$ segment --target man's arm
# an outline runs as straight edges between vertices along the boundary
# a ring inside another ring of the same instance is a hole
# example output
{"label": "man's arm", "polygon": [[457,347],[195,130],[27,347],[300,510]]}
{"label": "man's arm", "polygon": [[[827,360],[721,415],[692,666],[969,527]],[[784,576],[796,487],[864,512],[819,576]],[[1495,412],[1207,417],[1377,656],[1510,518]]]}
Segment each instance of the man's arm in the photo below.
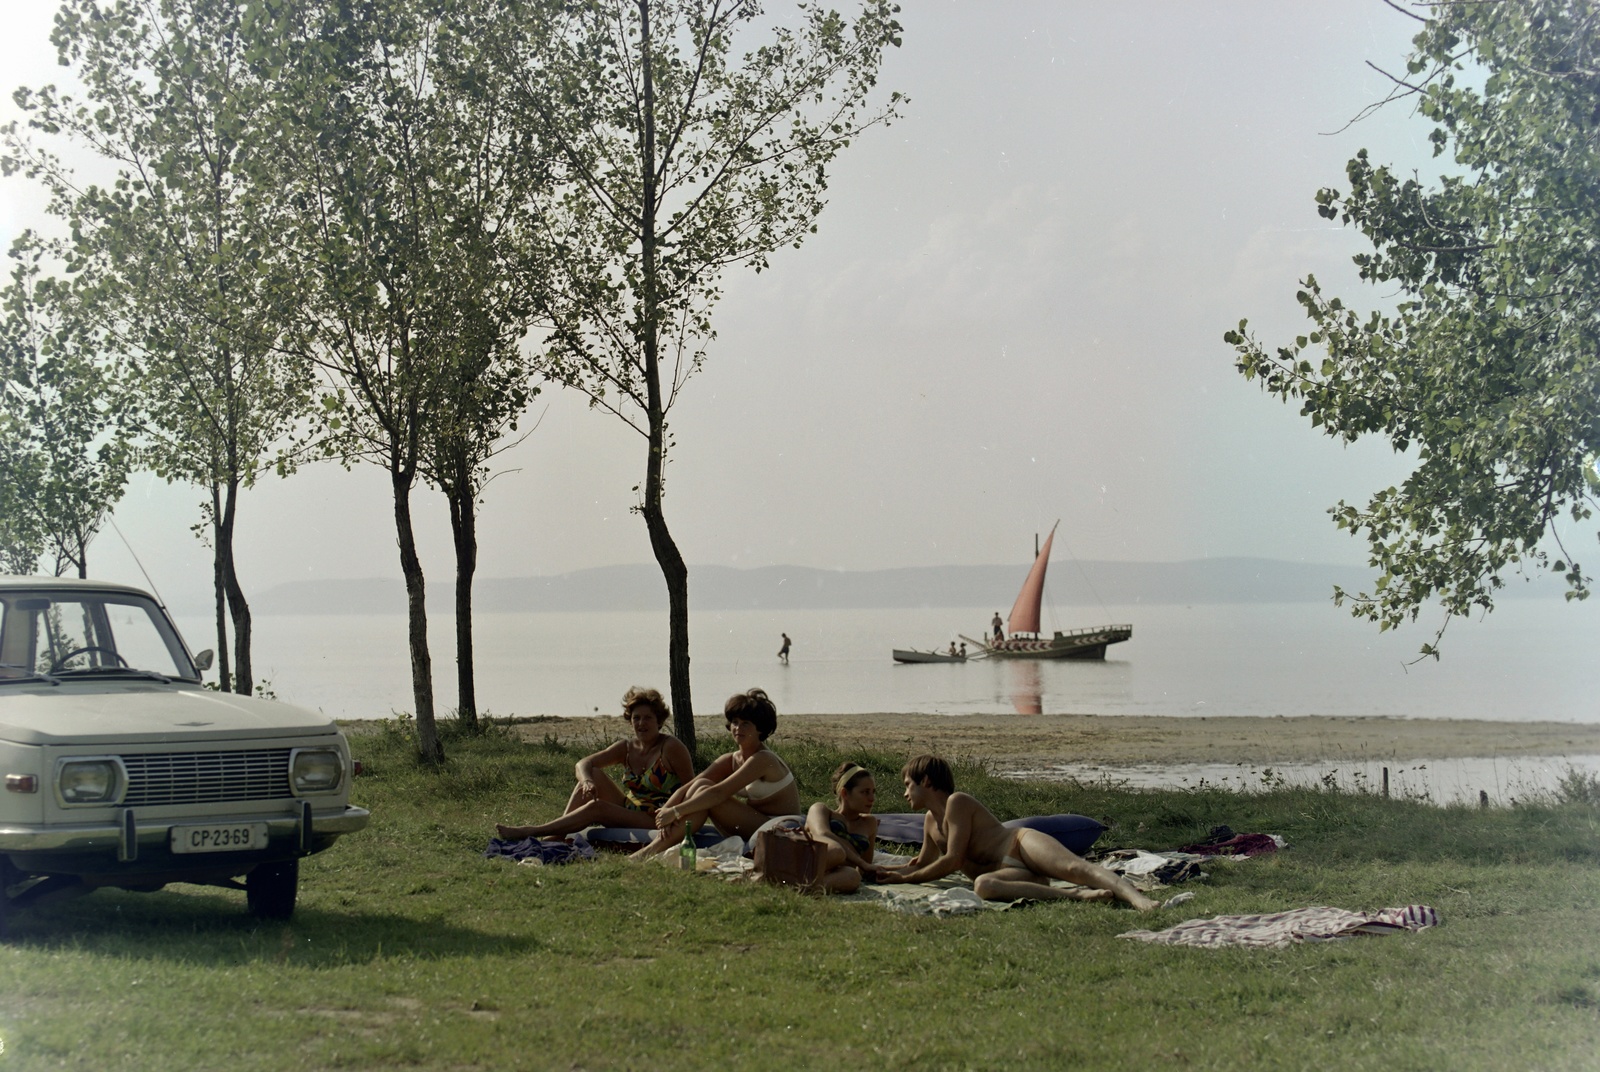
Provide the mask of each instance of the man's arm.
{"label": "man's arm", "polygon": [[925,818],[924,841],[922,850],[909,868],[880,874],[880,881],[896,883],[917,883],[937,880],[960,870],[964,862],[970,836],[973,798],[959,793],[951,796],[947,802],[943,826],[945,841],[943,853],[939,853],[933,835],[936,825],[931,811]]}

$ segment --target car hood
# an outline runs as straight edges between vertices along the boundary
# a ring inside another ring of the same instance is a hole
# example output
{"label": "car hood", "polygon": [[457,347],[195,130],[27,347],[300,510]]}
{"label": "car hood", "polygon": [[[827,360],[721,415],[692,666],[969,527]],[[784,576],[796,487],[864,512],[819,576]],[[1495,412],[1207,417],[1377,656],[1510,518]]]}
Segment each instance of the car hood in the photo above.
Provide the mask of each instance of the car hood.
{"label": "car hood", "polygon": [[72,683],[55,686],[10,685],[0,691],[0,739],[26,744],[55,745],[154,743],[293,737],[337,731],[333,720],[322,714],[279,702],[191,687],[150,683],[119,682],[111,685],[103,683]]}

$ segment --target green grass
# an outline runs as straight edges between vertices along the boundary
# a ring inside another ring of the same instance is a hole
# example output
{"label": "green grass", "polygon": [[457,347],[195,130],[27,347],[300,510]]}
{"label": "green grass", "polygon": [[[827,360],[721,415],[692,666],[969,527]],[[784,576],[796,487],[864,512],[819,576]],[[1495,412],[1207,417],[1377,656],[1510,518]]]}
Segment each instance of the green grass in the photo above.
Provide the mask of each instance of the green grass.
{"label": "green grass", "polygon": [[[1172,919],[1323,904],[1359,909],[1420,902],[1438,907],[1446,925],[1430,932],[1264,951],[1174,949],[1119,941],[1115,935],[1149,922],[1125,910],[1069,903],[938,921],[606,859],[568,868],[518,867],[478,857],[493,821],[549,814],[566,798],[572,761],[591,741],[516,743],[502,732],[448,740],[450,763],[441,773],[417,768],[398,726],[356,739],[369,773],[356,783],[356,801],[374,810],[373,826],[304,863],[299,911],[291,925],[252,922],[240,894],[185,886],[149,895],[107,891],[22,914],[0,956],[0,1069],[649,1068],[1041,1068],[1593,1069],[1600,1035],[1600,809],[1578,783],[1541,804],[1511,808],[1441,808],[1368,794],[1265,785],[1252,795],[1207,788],[1167,792],[1006,782],[969,763],[957,778],[1004,816],[1070,810],[1112,820],[1101,845],[1177,846],[1220,824],[1285,834],[1292,849],[1273,857],[1211,867],[1212,878]],[[776,741],[812,800],[842,755],[813,742]],[[897,755],[851,754],[880,773],[880,810],[896,810]]]}

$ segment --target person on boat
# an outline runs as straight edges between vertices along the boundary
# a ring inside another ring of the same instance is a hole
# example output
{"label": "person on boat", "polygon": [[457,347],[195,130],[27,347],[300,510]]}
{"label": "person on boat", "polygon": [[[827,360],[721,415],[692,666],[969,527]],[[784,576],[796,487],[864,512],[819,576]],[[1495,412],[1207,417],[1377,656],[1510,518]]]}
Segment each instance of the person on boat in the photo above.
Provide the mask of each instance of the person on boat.
{"label": "person on boat", "polygon": [[834,893],[851,893],[858,889],[864,879],[871,880],[879,870],[873,861],[878,819],[871,814],[875,803],[876,787],[873,775],[863,767],[851,762],[844,762],[836,770],[832,779],[838,807],[832,808],[823,802],[814,803],[808,811],[806,826],[812,837],[826,845],[821,866],[823,873],[821,885],[824,891]]}
{"label": "person on boat", "polygon": [[967,645],[964,640],[960,645],[958,655],[963,661],[967,656]]}
{"label": "person on boat", "polygon": [[735,750],[719,757],[690,782],[676,790],[655,816],[655,824],[662,834],[633,855],[641,860],[671,849],[681,842],[687,828],[698,829],[708,818],[723,835],[749,838],[770,818],[799,812],[798,788],[791,770],[764,744],[778,724],[775,705],[762,689],[752,689],[729,698],[725,706],[726,725],[736,744]]}
{"label": "person on boat", "polygon": [[[497,838],[512,840],[565,836],[593,825],[653,829],[657,812],[675,790],[694,778],[693,762],[687,748],[679,740],[661,730],[671,713],[659,691],[633,686],[623,695],[623,719],[632,726],[633,736],[580,759],[575,766],[576,783],[562,815],[546,823],[526,826],[496,825]],[[623,767],[622,785],[620,789],[605,772],[605,767]]]}
{"label": "person on boat", "polygon": [[998,612],[995,612],[991,622],[993,640],[997,644],[1004,640],[1004,635],[1003,622]]}
{"label": "person on boat", "polygon": [[[937,880],[960,870],[974,879],[974,891],[984,900],[1061,899],[1089,901],[1120,900],[1143,912],[1160,907],[1159,903],[1136,889],[1127,879],[1077,856],[1048,834],[1036,830],[1007,828],[973,796],[955,791],[953,773],[945,759],[926,754],[910,760],[901,771],[905,797],[913,809],[926,811],[922,851],[903,868],[881,869],[876,877],[882,883],[916,883]],[[1051,887],[1050,879],[1061,879],[1090,889]]]}
{"label": "person on boat", "polygon": [[783,663],[787,665],[789,661],[789,655],[792,642],[786,633],[781,633],[782,641],[778,656]]}
{"label": "person on boat", "polygon": [[956,644],[953,640],[949,645],[947,654],[952,657],[958,657],[958,653]]}

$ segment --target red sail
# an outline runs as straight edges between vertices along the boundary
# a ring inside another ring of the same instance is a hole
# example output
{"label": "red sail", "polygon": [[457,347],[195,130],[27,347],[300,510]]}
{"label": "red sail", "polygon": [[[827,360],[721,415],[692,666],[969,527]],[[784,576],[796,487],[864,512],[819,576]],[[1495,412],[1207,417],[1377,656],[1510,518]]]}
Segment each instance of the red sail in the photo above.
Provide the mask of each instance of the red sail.
{"label": "red sail", "polygon": [[1050,551],[1057,522],[1044,542],[1019,594],[1010,615],[1008,627],[1009,636],[1024,633],[1038,634],[1040,630],[1040,612],[1044,582]]}

